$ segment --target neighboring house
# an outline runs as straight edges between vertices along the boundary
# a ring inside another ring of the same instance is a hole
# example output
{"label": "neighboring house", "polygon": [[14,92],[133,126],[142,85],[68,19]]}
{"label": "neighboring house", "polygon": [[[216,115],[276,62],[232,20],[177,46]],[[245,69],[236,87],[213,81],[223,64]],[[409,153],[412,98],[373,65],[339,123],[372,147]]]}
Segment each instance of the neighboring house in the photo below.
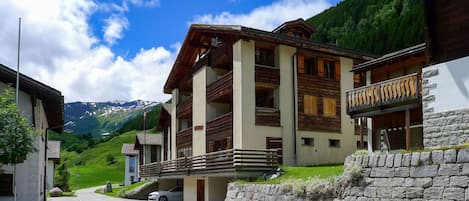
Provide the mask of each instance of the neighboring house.
{"label": "neighboring house", "polygon": [[283,24],[271,32],[241,26],[219,25],[196,25],[191,26],[164,87],[164,92],[172,95],[171,103],[163,104],[166,113],[158,126],[164,133],[165,162],[150,164],[142,166],[141,175],[145,178],[156,178],[160,179],[173,178],[183,179],[184,193],[184,200],[224,200],[228,181],[234,178],[256,177],[282,163],[286,165],[313,165],[337,163],[343,162],[344,158],[356,150],[359,136],[355,134],[353,121],[346,113],[345,91],[353,88],[353,79],[352,66],[372,58],[354,51],[308,40],[315,31],[304,20],[298,19]]}
{"label": "neighboring house", "polygon": [[469,1],[459,1],[425,0],[426,36],[427,50],[430,66],[424,69],[422,78],[424,84],[423,113],[424,147],[436,147],[463,144],[469,142],[469,33]]}
{"label": "neighboring house", "polygon": [[[141,165],[157,162],[160,162],[163,154],[162,155],[162,150],[163,138],[161,133],[137,133],[136,140],[135,139],[134,149],[138,151],[138,164]],[[141,173],[140,170],[139,173]]]}
{"label": "neighboring house", "polygon": [[127,186],[139,181],[138,171],[139,169],[139,151],[134,149],[135,144],[123,144],[122,146],[121,153],[126,156],[125,157],[125,170],[124,185]]}
{"label": "neighboring house", "polygon": [[[13,191],[14,182],[16,183],[17,201],[44,201],[46,196],[46,176],[47,162],[48,158],[46,153],[47,134],[48,130],[52,130],[56,132],[61,133],[63,129],[64,113],[64,100],[61,92],[20,73],[19,88],[20,86],[19,101],[19,108],[30,124],[39,131],[40,135],[36,137],[35,144],[37,151],[28,155],[27,159],[22,163],[16,165],[16,172],[13,165],[2,164],[0,167],[0,200],[5,201],[14,201],[14,189]],[[10,84],[14,89],[16,81],[16,71],[0,64],[0,91],[4,91]],[[16,177],[12,177],[15,173]]]}
{"label": "neighboring house", "polygon": [[60,150],[61,142],[59,141],[54,141],[48,140],[47,145],[47,159],[48,157],[47,166],[47,173],[46,171],[47,181],[46,190],[49,190],[55,187],[54,178],[56,165],[60,163]]}

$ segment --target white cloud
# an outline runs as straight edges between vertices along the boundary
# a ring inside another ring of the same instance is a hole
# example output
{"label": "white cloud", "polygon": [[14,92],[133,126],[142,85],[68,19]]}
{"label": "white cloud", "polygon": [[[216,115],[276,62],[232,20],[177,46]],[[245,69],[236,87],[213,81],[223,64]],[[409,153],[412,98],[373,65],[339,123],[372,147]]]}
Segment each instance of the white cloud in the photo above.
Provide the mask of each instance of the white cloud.
{"label": "white cloud", "polygon": [[216,15],[211,14],[207,14],[195,16],[194,20],[189,23],[214,24],[224,24],[239,25],[266,30],[271,30],[285,21],[301,18],[307,19],[324,10],[331,6],[326,0],[280,0],[266,6],[259,7],[246,14],[235,14],[228,12],[223,12]]}
{"label": "white cloud", "polygon": [[[171,66],[174,60],[176,49],[167,49],[163,47],[155,47],[147,49],[141,49],[134,58],[125,59],[115,54],[108,46],[101,44],[98,38],[91,33],[90,28],[87,22],[90,16],[95,12],[102,9],[99,5],[90,0],[84,0],[64,1],[60,0],[30,1],[2,0],[0,4],[0,23],[2,27],[0,34],[0,42],[3,46],[0,50],[0,63],[12,67],[16,67],[16,44],[18,25],[18,16],[22,16],[22,31],[21,72],[62,91],[67,102],[74,101],[89,101],[130,100],[135,99],[164,101],[168,99],[168,95],[164,95],[162,89]],[[114,22],[109,21],[110,27],[117,26],[109,29],[108,36],[115,39],[122,37],[122,29],[127,26],[120,21]],[[115,5],[113,9],[125,7]],[[122,14],[120,10],[113,11]]]}
{"label": "white cloud", "polygon": [[106,24],[104,28],[103,27],[104,33],[104,40],[110,45],[111,45],[115,44],[116,40],[120,39],[124,36],[123,31],[128,28],[129,24],[127,18],[121,15],[111,15],[105,22]]}

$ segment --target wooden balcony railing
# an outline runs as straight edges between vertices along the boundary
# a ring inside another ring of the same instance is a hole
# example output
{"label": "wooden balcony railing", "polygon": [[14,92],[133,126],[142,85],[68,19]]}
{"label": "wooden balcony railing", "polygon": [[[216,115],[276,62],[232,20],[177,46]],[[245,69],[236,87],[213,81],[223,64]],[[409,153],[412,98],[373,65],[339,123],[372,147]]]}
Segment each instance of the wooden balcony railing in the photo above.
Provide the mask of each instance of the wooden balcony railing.
{"label": "wooden balcony railing", "polygon": [[210,102],[230,102],[231,100],[233,89],[233,73],[234,72],[230,71],[214,82],[207,86],[207,101]]}
{"label": "wooden balcony railing", "polygon": [[275,127],[279,127],[280,125],[280,111],[277,109],[272,108],[268,108],[256,107],[255,118],[255,124],[258,125],[271,126]]}
{"label": "wooden balcony railing", "polygon": [[188,119],[192,119],[192,95],[185,100],[179,103],[177,106],[176,112],[177,118]]}
{"label": "wooden balcony railing", "polygon": [[212,67],[231,67],[230,63],[232,63],[231,54],[229,53],[228,52],[224,44],[220,46],[211,50],[210,52],[210,56],[209,65]]}
{"label": "wooden balcony railing", "polygon": [[260,173],[272,170],[277,167],[277,154],[276,150],[265,150],[243,149],[232,149],[214,152],[213,152],[197,156],[180,158],[175,160],[166,161],[147,164],[141,166],[141,176],[145,178],[154,177],[160,177],[180,175],[182,176],[187,175],[192,175],[212,173],[243,172],[256,172]]}
{"label": "wooden balcony railing", "polygon": [[275,67],[265,66],[257,64],[256,63],[255,70],[255,82],[257,82],[275,85],[279,85],[280,83],[280,72],[279,68]]}
{"label": "wooden balcony railing", "polygon": [[416,73],[399,77],[381,82],[347,91],[346,93],[347,103],[347,112],[349,115],[381,109],[386,106],[391,106],[409,103],[418,99],[419,97],[419,80]]}
{"label": "wooden balcony railing", "polygon": [[187,127],[189,128],[186,128],[177,132],[176,135],[176,146],[184,146],[190,144],[192,144],[192,127]]}
{"label": "wooden balcony railing", "polygon": [[207,127],[206,131],[207,141],[219,139],[221,138],[232,137],[233,127],[233,116],[232,112],[230,112],[219,116],[214,119],[207,122]]}

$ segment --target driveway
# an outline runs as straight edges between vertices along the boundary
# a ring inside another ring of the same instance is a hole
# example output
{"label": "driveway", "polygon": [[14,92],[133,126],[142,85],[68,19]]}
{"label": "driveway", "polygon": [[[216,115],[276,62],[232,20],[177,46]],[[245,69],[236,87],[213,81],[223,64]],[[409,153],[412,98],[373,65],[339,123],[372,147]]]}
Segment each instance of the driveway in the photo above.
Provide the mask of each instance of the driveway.
{"label": "driveway", "polygon": [[53,197],[46,199],[49,201],[135,201],[135,200],[119,198],[116,198],[95,193],[95,190],[99,188],[103,188],[101,185],[100,187],[96,187],[78,190],[75,193],[76,197],[57,197],[51,198]]}

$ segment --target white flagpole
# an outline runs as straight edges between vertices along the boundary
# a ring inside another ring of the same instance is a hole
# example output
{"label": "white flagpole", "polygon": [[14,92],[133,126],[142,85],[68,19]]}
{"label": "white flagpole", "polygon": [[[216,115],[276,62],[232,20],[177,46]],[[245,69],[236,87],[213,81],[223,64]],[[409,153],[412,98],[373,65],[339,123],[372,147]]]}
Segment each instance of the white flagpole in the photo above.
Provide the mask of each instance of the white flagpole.
{"label": "white flagpole", "polygon": [[[17,108],[19,108],[19,75],[20,57],[20,47],[21,29],[21,17],[19,17],[18,37],[17,52],[17,68],[16,85],[15,100]],[[17,195],[16,178],[17,171],[16,173],[16,164],[15,162],[14,169],[13,179],[14,185],[14,201],[18,200],[17,199]]]}

